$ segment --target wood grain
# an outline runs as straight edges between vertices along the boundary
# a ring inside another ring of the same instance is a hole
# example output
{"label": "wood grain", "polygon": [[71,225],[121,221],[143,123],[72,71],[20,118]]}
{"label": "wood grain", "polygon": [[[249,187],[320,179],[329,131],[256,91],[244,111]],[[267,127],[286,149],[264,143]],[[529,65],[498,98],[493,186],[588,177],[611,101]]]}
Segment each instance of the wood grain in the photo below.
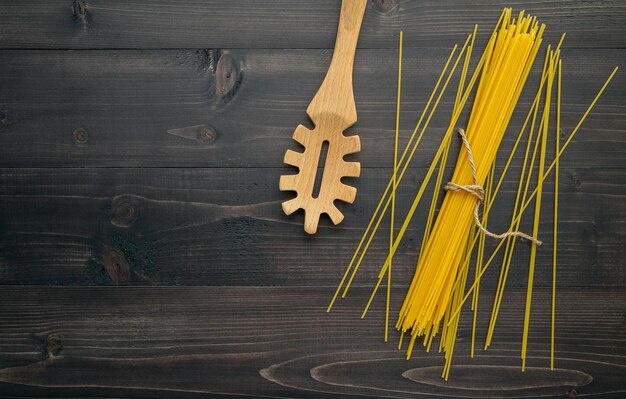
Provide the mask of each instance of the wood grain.
{"label": "wood grain", "polygon": [[[622,398],[626,396],[626,264],[626,168],[626,76],[621,69],[561,161],[556,350],[556,372],[549,372],[551,220],[544,218],[539,229],[547,250],[540,249],[531,319],[528,373],[519,373],[519,357],[529,249],[518,245],[491,350],[468,359],[471,315],[464,310],[449,384],[438,379],[444,359],[420,349],[409,363],[392,343],[382,343],[383,299],[378,297],[365,321],[358,318],[388,248],[386,233],[374,241],[348,298],[338,302],[330,315],[323,312],[389,177],[394,133],[397,31],[404,30],[403,100],[400,145],[405,144],[454,42],[462,42],[478,22],[480,48],[504,6],[533,13],[547,23],[546,42],[554,44],[565,31],[562,138],[572,129],[613,66],[626,66],[626,4],[618,0],[514,1],[486,0],[479,3],[394,0],[368,0],[354,66],[354,94],[360,121],[345,134],[361,136],[362,152],[347,159],[363,163],[362,176],[355,184],[359,192],[353,206],[338,205],[347,218],[339,229],[323,218],[315,239],[302,234],[302,213],[286,218],[279,205],[289,197],[278,190],[279,177],[294,170],[282,164],[284,151],[297,149],[291,138],[295,125],[311,126],[305,110],[329,67],[339,17],[340,1],[172,0],[78,0],[0,1],[0,398],[330,398],[531,398]],[[404,215],[449,121],[455,87],[451,86],[423,140],[397,198],[397,215]],[[391,309],[399,307],[414,268],[426,213],[425,198],[396,257]],[[521,158],[517,156],[490,219],[490,227],[501,232],[508,224]],[[478,320],[479,344],[485,335],[498,261],[483,281]],[[534,89],[532,82],[503,142],[500,161],[511,146]],[[548,216],[552,210],[550,180],[542,208]],[[529,81],[537,82],[537,67]]]}
{"label": "wood grain", "polygon": [[[392,397],[396,398],[449,397],[484,397],[485,392],[494,397],[561,397],[575,394],[598,398],[617,398],[625,394],[626,350],[624,340],[616,338],[615,331],[624,331],[623,306],[626,300],[623,290],[563,290],[558,297],[556,372],[546,371],[549,336],[549,291],[537,290],[535,297],[529,348],[529,372],[523,376],[519,370],[519,344],[525,290],[508,291],[492,348],[469,360],[468,334],[472,315],[464,312],[451,378],[455,383],[445,384],[431,378],[441,371],[442,356],[417,347],[414,359],[407,362],[392,342],[385,344],[382,339],[383,304],[378,302],[366,320],[359,320],[358,311],[364,304],[368,290],[355,290],[328,315],[323,311],[332,289],[300,287],[283,288],[207,287],[98,288],[2,287],[0,291],[0,335],[2,339],[0,347],[0,389],[6,398],[30,392],[30,396],[124,397],[194,397],[202,394],[241,395],[252,397]],[[488,313],[484,311],[479,319],[479,332],[484,330]],[[490,298],[484,290],[480,309],[487,310]],[[394,290],[394,299],[402,295],[402,290]],[[477,390],[482,384],[491,384],[487,389]],[[479,374],[480,381],[469,379]]]}
{"label": "wood grain", "polygon": [[[136,0],[121,2],[113,0],[50,0],[45,2],[26,0],[18,2],[3,0],[0,4],[0,15],[5,16],[0,23],[0,48],[53,48],[57,49],[132,48],[332,48],[341,4],[338,0],[304,1],[285,0],[261,3],[255,0],[222,1],[214,0],[170,0],[166,1]],[[591,48],[624,48],[626,6],[621,0],[605,0],[597,3],[578,0],[557,1],[543,0],[530,3],[523,1],[486,0],[471,5],[459,0],[442,2],[419,2],[408,0],[372,0],[368,4],[360,46],[364,48],[394,48],[397,42],[396,37],[399,30],[403,30],[407,38],[406,46],[439,46],[465,35],[478,23],[485,31],[491,30],[504,6],[526,11],[537,16],[549,26],[545,38],[555,43],[563,32],[568,32],[566,47]]]}
{"label": "wood grain", "polygon": [[[142,168],[86,169],[39,169],[0,169],[2,206],[0,212],[0,280],[4,284],[256,285],[334,285],[348,262],[390,176],[390,169],[365,169],[355,185],[361,193],[353,205],[342,207],[347,216],[342,229],[332,228],[330,221],[324,219],[315,239],[302,234],[302,215],[286,217],[279,206],[288,194],[277,191],[278,180],[284,169],[219,168],[215,169]],[[560,189],[559,282],[565,286],[624,285],[623,244],[625,240],[624,171],[611,169],[577,169],[563,165]],[[399,252],[397,266],[398,282],[412,277],[429,202],[429,196],[419,208]],[[513,170],[495,204],[490,226],[497,231],[506,229],[510,217],[519,170]],[[374,242],[356,284],[371,284],[388,251],[386,234],[381,234]],[[538,254],[537,285],[550,285],[551,237],[552,221],[543,217],[539,235],[547,243]],[[403,218],[426,171],[421,168],[411,170],[398,194],[397,216]],[[525,286],[528,248],[522,245],[516,254],[510,282],[515,286]],[[551,210],[551,187],[547,184],[544,205],[547,216]],[[490,284],[497,273],[495,268],[488,276]]]}
{"label": "wood grain", "polygon": [[[329,64],[331,52],[327,50],[233,50],[214,52],[177,50],[159,51],[4,51],[0,52],[0,134],[3,139],[0,149],[0,167],[59,167],[64,166],[121,167],[125,166],[194,167],[280,167],[286,149],[298,149],[291,137],[297,124],[310,124],[304,111],[323,79]],[[359,113],[359,122],[345,133],[360,135],[362,151],[352,159],[361,161],[363,167],[389,167],[393,158],[397,57],[396,50],[361,50],[357,52],[354,70],[354,93]],[[619,72],[586,122],[564,159],[579,167],[598,166],[601,158],[603,167],[622,167],[626,157],[625,122],[626,74]],[[626,51],[602,50],[569,50],[564,53],[564,75],[562,127],[565,135],[570,132],[614,66],[626,64]],[[404,61],[404,80],[400,143],[402,149],[414,127],[449,53],[452,41],[443,49],[406,49]],[[432,120],[414,162],[423,167],[429,163],[448,124],[455,90],[452,84]],[[505,139],[510,146],[534,95],[531,89],[538,85],[538,62]],[[463,114],[459,123],[467,123],[467,114]]]}

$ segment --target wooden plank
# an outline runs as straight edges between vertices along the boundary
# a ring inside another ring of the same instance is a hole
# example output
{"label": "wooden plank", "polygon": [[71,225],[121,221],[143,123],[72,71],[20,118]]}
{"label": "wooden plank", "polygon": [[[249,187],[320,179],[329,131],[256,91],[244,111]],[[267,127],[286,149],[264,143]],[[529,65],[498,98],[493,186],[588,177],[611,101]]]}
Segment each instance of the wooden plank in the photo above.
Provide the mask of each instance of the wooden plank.
{"label": "wooden plank", "polygon": [[[539,289],[535,293],[526,373],[520,373],[519,351],[525,289],[507,291],[492,347],[487,351],[479,350],[475,359],[469,360],[470,312],[463,312],[450,380],[444,383],[440,378],[443,355],[416,346],[413,359],[407,362],[396,348],[397,333],[391,333],[392,343],[382,342],[382,303],[376,303],[366,320],[358,319],[368,290],[355,290],[328,315],[324,311],[330,292],[326,289],[307,287],[282,288],[228,287],[95,287],[0,287],[0,392],[3,397],[194,397],[242,397],[345,398],[368,397],[422,398],[431,397],[554,397],[578,395],[595,398],[619,397],[625,393],[626,345],[623,336],[623,311],[626,295],[622,289],[560,290],[557,303],[556,371],[548,371],[550,291]],[[483,290],[478,329],[482,342],[490,296]],[[400,288],[393,292],[396,307],[404,292]]]}
{"label": "wooden plank", "polygon": [[[170,168],[86,168],[0,169],[0,281],[4,284],[35,284],[76,285],[84,284],[161,285],[336,285],[388,180],[390,169],[365,168],[356,183],[358,194],[354,205],[340,207],[347,217],[344,223],[336,228],[324,217],[317,235],[313,238],[303,232],[303,214],[285,217],[279,204],[291,195],[277,190],[279,176],[290,171],[287,167],[255,169],[243,168],[192,169]],[[577,169],[564,165],[561,177],[559,283],[565,286],[626,285],[623,269],[626,212],[623,189],[626,177],[623,169]],[[427,195],[418,211],[398,254],[395,268],[399,281],[408,281],[413,273],[429,202]],[[552,187],[547,184],[540,236],[547,244],[539,250],[536,285],[551,285],[551,197]],[[493,231],[504,231],[507,227],[516,190],[517,168],[506,180],[489,221]],[[382,234],[374,241],[355,284],[370,286],[388,250],[387,235]],[[398,194],[397,218],[403,218],[425,173],[423,168],[410,170]],[[520,244],[509,279],[512,286],[526,286],[528,245]],[[485,283],[492,284],[497,273],[495,264]]]}
{"label": "wooden plank", "polygon": [[[0,15],[4,16],[0,25],[0,48],[234,48],[332,48],[339,14],[339,0],[329,0],[312,2],[286,0],[261,3],[254,0],[222,1],[158,1],[135,0],[122,3],[111,0],[53,0],[43,3],[32,0],[16,2],[4,0],[0,3]],[[536,2],[489,0],[467,7],[463,1],[433,2],[421,2],[390,0],[375,0],[368,4],[360,40],[361,48],[384,47],[395,47],[398,30],[404,30],[408,46],[445,46],[473,29],[474,24],[479,24],[484,31],[492,30],[504,6],[513,7],[515,12],[524,10],[537,16],[548,25],[547,38],[555,42],[564,31],[569,35],[565,46],[597,48],[623,48],[623,38],[626,34],[623,22],[626,17],[626,7],[622,1],[612,0],[591,3],[579,0],[555,2],[545,0]]]}
{"label": "wooden plank", "polygon": [[[330,54],[327,50],[231,50],[220,52],[185,50],[148,51],[4,51],[0,52],[0,133],[4,139],[0,151],[0,167],[114,166],[279,167],[286,149],[298,147],[291,137],[296,126],[308,121],[305,110],[320,84],[328,66]],[[355,93],[359,122],[348,131],[361,136],[362,152],[354,157],[362,162],[363,167],[388,166],[392,157],[395,112],[396,58],[394,50],[362,50],[357,53],[354,76]],[[624,137],[626,75],[619,72],[568,151],[567,159],[578,167],[602,167],[622,167],[626,152]],[[626,50],[569,50],[564,54],[563,129],[566,134],[572,129],[614,66],[626,64]],[[448,56],[449,49],[414,49],[406,51],[401,132],[403,143],[407,140]],[[454,88],[452,84],[433,119],[414,162],[420,166],[428,163],[449,120]],[[520,101],[519,111],[513,119],[507,141],[509,146],[523,119],[537,81],[536,72]]]}

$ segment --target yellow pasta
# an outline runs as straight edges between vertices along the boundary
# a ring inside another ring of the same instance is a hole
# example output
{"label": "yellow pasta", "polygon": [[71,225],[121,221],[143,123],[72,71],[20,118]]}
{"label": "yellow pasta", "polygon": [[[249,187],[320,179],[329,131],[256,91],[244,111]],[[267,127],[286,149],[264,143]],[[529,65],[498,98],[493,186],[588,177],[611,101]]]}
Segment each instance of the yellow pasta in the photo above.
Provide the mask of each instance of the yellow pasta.
{"label": "yellow pasta", "polygon": [[[559,161],[557,156],[555,162],[554,196],[554,219],[553,223],[554,227],[553,238],[553,255],[552,262],[553,266],[552,275],[552,289],[551,312],[551,327],[550,350],[550,367],[552,371],[554,368],[554,354],[555,320],[556,289],[557,255],[557,237],[558,223],[559,171]],[[559,59],[558,66],[557,93],[556,133],[555,136],[555,154],[559,154],[560,134],[560,116],[561,94],[561,73],[562,63]]]}
{"label": "yellow pasta", "polygon": [[[490,42],[485,52],[485,61],[467,129],[467,137],[473,151],[476,168],[476,183],[473,178],[467,152],[461,152],[452,180],[460,185],[478,185],[483,186],[508,123],[539,48],[544,27],[539,25],[533,18],[520,14],[517,19],[511,20],[510,9],[506,9],[504,17],[496,35]],[[418,267],[401,310],[397,327],[406,332],[410,331],[414,342],[415,337],[432,335],[436,326],[440,323],[452,299],[460,300],[463,291],[453,296],[453,288],[459,276],[467,277],[467,270],[461,270],[463,252],[474,224],[472,217],[476,202],[476,197],[463,193],[452,193],[445,196],[443,204],[421,258],[418,262]],[[444,344],[444,352],[449,347]]]}
{"label": "yellow pasta", "polygon": [[[400,184],[405,173],[426,129],[431,118],[435,111],[440,99],[444,92],[457,64],[455,64],[448,76],[441,90],[438,89],[446,73],[449,65],[458,47],[455,45],[450,54],[420,117],[410,137],[406,147],[398,163],[398,168],[393,172],[398,175],[398,170],[402,169],[396,179],[396,188]],[[328,313],[332,308],[341,290],[344,289],[343,297],[349,288],[343,285],[352,271],[351,279],[353,278],[361,263],[369,245],[389,206],[390,200],[389,194],[393,183],[390,179],[372,216],[332,298],[327,310]],[[422,127],[423,119],[427,114],[429,110],[429,116],[425,125]],[[429,108],[436,94],[437,96],[434,106]]]}
{"label": "yellow pasta", "polygon": [[[537,94],[524,123],[520,135],[524,131],[528,121],[532,118],[529,131],[529,136],[518,185],[511,225],[516,231],[519,227],[521,214],[520,210],[522,199],[526,197],[530,184],[533,166],[536,156],[538,140],[535,145],[530,166],[528,160],[531,146],[533,141],[535,124],[543,92],[544,87],[548,80],[549,71],[549,57],[546,57],[543,68],[542,76]],[[490,346],[493,333],[508,274],[516,241],[516,237],[509,237],[506,241],[506,247],[497,287],[485,344],[485,350]],[[516,223],[512,223],[514,218],[518,218]]]}
{"label": "yellow pasta", "polygon": [[[470,353],[470,357],[473,359],[475,352],[476,327],[478,312],[478,304],[480,287],[478,284],[474,292],[474,294],[472,306],[473,314]],[[477,256],[476,260],[475,275],[474,280],[478,282],[478,277],[482,268],[482,266],[484,255],[486,234],[481,234],[480,236]],[[495,171],[495,159],[492,164],[488,182],[486,187],[485,202],[488,204],[493,194],[493,186]],[[487,229],[490,207],[486,206],[484,209],[482,221],[483,226]]]}
{"label": "yellow pasta", "polygon": [[[538,170],[541,182],[542,183],[538,183],[536,191],[533,231],[533,236],[536,238],[538,234],[543,188],[545,157],[547,146],[547,139],[551,100],[552,86],[554,79],[555,63],[559,55],[558,49],[554,55],[551,51],[549,57],[549,70],[548,81],[546,89],[546,96],[541,124],[538,134],[537,143],[541,142],[541,146]],[[522,366],[522,371],[526,370],[525,369],[529,327],[533,287],[534,281],[534,272],[536,257],[536,246],[531,246],[527,287],[527,293],[522,340],[522,348],[521,352]]]}
{"label": "yellow pasta", "polygon": [[[453,112],[452,121],[445,134],[441,144],[425,177],[421,186],[395,239],[394,244],[378,276],[378,280],[362,315],[363,318],[367,312],[378,289],[387,271],[391,259],[394,255],[401,240],[428,184],[436,166],[440,159],[445,149],[445,144],[453,132],[453,127],[457,120],[464,105],[477,78],[477,73],[470,80],[468,89],[464,93],[458,109]],[[345,287],[342,296],[345,296],[356,273],[359,265],[384,215],[383,210],[376,223],[356,266],[353,268],[351,277]],[[471,38],[471,34],[467,40],[452,69],[436,101],[436,104],[440,101],[441,97],[451,78],[453,73],[461,58]],[[432,109],[418,138],[418,141],[422,137],[430,120],[435,112]],[[398,185],[406,169],[408,163],[405,164],[398,178]],[[416,147],[413,147],[410,157],[412,157]],[[344,280],[343,278],[338,289],[340,289]],[[481,65],[484,60],[481,59],[478,64]],[[388,198],[386,204],[388,205],[390,201]],[[332,307],[334,299],[330,302]],[[344,275],[349,271],[349,267]]]}
{"label": "yellow pasta", "polygon": [[[379,272],[377,281],[361,316],[365,317],[383,280],[387,278],[384,340],[388,341],[392,260],[435,170],[439,167],[415,272],[400,310],[396,326],[400,333],[398,349],[402,348],[405,333],[409,335],[405,358],[410,359],[418,338],[429,352],[441,328],[438,347],[445,360],[441,378],[448,379],[452,362],[461,308],[473,293],[471,307],[473,311],[470,356],[474,358],[480,281],[502,247],[506,245],[485,342],[485,350],[491,343],[517,239],[522,237],[540,246],[538,238],[543,181],[556,168],[555,180],[550,355],[550,367],[554,369],[554,350],[558,201],[558,170],[560,157],[616,73],[616,67],[603,85],[565,142],[560,146],[561,61],[560,50],[564,34],[554,51],[548,46],[538,89],[499,178],[495,179],[495,157],[541,45],[544,25],[522,11],[514,19],[510,8],[505,8],[467,84],[466,80],[477,28],[468,37],[454,61],[457,46],[452,50],[404,151],[398,160],[398,148],[402,63],[402,32],[400,32],[393,174],[328,306],[329,312],[341,292],[342,298],[346,295],[387,210],[391,209],[388,255]],[[395,230],[395,193],[456,69],[465,54],[449,125],[397,234]],[[498,235],[488,231],[489,213],[520,143],[527,130],[528,136],[509,232]],[[444,188],[450,192],[446,194],[437,217],[435,215],[451,142],[460,116],[471,94],[475,96],[466,130],[458,129],[463,143],[451,181]],[[521,348],[522,372],[526,364],[536,252],[534,244],[530,249],[527,292]],[[556,141],[555,160],[545,169],[553,87],[556,80],[557,85],[556,102]],[[532,237],[517,231],[525,211],[535,201]],[[486,235],[502,239],[485,262]],[[470,263],[476,247],[476,265],[471,286],[466,290]],[[534,165],[537,169],[537,186],[531,190]],[[478,209],[482,203],[484,210],[481,218]]]}
{"label": "yellow pasta", "polygon": [[[469,97],[479,75],[479,72],[486,60],[485,53],[478,62],[477,66],[459,103],[458,108],[454,110],[448,127],[444,135],[444,138],[433,159],[432,163],[425,176],[424,180],[417,193],[408,211],[404,221],[397,235],[391,252],[385,261],[380,271],[377,282],[371,295],[367,305],[363,313],[365,315],[371,303],[373,298],[376,294],[381,281],[385,274],[389,265],[390,258],[394,255],[413,216],[429,181],[432,176],[436,165],[439,161],[445,149],[445,143],[454,132],[454,127],[456,124],[463,108]],[[490,42],[494,41],[495,33],[491,37]]]}
{"label": "yellow pasta", "polygon": [[[555,159],[539,179],[538,184],[542,184],[544,180],[550,173],[553,169],[555,165],[579,130],[586,118],[593,108],[617,72],[619,67],[615,67],[611,73],[581,117],[581,118],[561,147]],[[486,271],[504,244],[505,239],[498,244],[485,264],[479,276],[479,280]],[[453,320],[459,313],[463,305],[476,287],[476,283],[474,283],[467,291],[460,304],[454,311],[450,319]],[[521,211],[523,213],[538,193],[536,188],[526,199],[522,204]],[[519,222],[521,216],[517,216],[511,223],[511,229],[513,224]]]}
{"label": "yellow pasta", "polygon": [[[400,111],[401,89],[402,63],[403,39],[403,32],[400,31],[399,39],[398,62],[397,102],[396,107],[395,132],[394,147],[394,153],[392,179],[391,207],[390,226],[390,241],[389,239],[390,252],[393,245],[394,238],[395,216],[395,195],[397,184],[396,173],[398,161],[398,147],[399,129]],[[392,263],[390,262],[387,275],[387,291],[385,313],[384,340],[386,342],[388,341],[389,319]]]}

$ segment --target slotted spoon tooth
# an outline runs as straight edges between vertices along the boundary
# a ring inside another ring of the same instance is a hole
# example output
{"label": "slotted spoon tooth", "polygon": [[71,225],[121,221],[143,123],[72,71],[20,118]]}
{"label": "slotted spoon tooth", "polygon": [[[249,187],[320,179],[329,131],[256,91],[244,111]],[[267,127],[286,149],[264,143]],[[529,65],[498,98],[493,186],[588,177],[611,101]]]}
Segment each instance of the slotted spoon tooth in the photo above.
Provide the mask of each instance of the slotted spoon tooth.
{"label": "slotted spoon tooth", "polygon": [[[281,191],[296,191],[296,198],[283,202],[283,210],[288,215],[299,209],[303,209],[305,213],[304,230],[311,235],[316,233],[321,213],[326,213],[334,224],[340,223],[345,216],[334,205],[335,200],[352,203],[356,196],[356,189],[341,182],[341,177],[359,177],[361,165],[357,162],[345,162],[344,156],[360,151],[360,140],[358,136],[344,136],[343,131],[356,123],[357,116],[352,84],[352,70],[358,37],[367,0],[343,0],[335,46],[330,66],[323,82],[306,111],[316,127],[312,130],[300,125],[294,130],[293,139],[304,147],[304,152],[300,153],[290,150],[286,152],[284,162],[289,165],[298,167],[298,174],[281,176],[279,187]],[[324,142],[328,145],[326,159],[318,195],[314,197],[313,193],[320,156]]]}

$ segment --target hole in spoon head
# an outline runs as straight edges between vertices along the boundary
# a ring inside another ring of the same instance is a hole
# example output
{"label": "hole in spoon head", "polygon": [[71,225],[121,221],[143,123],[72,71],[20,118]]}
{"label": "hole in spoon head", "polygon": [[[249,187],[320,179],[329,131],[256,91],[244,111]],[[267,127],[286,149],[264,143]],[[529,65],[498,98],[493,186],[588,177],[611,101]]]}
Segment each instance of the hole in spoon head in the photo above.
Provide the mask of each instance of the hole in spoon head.
{"label": "hole in spoon head", "polygon": [[[329,145],[329,143],[326,139],[322,143],[321,147],[319,160],[317,173],[316,174],[314,186],[312,192],[312,198],[318,198],[321,185],[324,173],[326,166],[326,162]],[[323,167],[324,169],[320,170],[319,167]]]}

